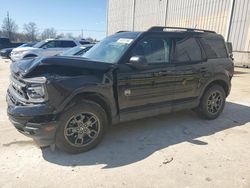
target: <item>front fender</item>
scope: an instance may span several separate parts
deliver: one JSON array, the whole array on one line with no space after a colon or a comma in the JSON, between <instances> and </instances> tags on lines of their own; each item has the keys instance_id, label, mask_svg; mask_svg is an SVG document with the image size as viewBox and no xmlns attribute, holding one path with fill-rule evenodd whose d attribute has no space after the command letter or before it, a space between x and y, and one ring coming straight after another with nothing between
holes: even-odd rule
<instances>
[{"instance_id":1,"label":"front fender","mask_svg":"<svg viewBox=\"0 0 250 188\"><path fill-rule=\"evenodd\" d=\"M59 113L63 111L69 103L79 96L83 97L83 99L85 95L93 95L98 96L109 106L111 113L112 117L113 117L117 114L116 105L113 94L113 88L111 84L100 84L96 85L79 88L73 91L58 107L55 112L55 113Z\"/></svg>"},{"instance_id":2,"label":"front fender","mask_svg":"<svg viewBox=\"0 0 250 188\"><path fill-rule=\"evenodd\" d=\"M114 97L113 88L113 81L112 77L107 78L107 73L100 73L99 74L85 75L73 76L75 77L67 76L52 76L46 85L48 91L48 95L50 105L54 107L53 114L58 114L62 112L70 102L80 95L82 97L95 95L100 97L105 103L109 107L112 117L116 115L117 113L116 101Z\"/></svg>"},{"instance_id":3,"label":"front fender","mask_svg":"<svg viewBox=\"0 0 250 188\"><path fill-rule=\"evenodd\" d=\"M25 57L31 55L35 56L39 56L39 53L31 51L28 51L26 52L21 56Z\"/></svg>"}]
</instances>

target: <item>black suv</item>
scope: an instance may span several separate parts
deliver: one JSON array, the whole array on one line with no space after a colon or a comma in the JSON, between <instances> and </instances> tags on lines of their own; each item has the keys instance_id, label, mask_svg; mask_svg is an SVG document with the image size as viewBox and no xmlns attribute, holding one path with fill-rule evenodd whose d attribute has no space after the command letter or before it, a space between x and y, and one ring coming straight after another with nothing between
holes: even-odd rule
<instances>
[{"instance_id":1,"label":"black suv","mask_svg":"<svg viewBox=\"0 0 250 188\"><path fill-rule=\"evenodd\" d=\"M187 109L193 109L202 117L206 119L216 119L224 108L225 98L229 96L234 67L224 40L222 36L211 31L183 28L153 27L145 32L130 32L122 31L106 38L97 44L81 57L52 57L24 60L11 65L11 84L7 92L8 112L9 118L18 131L33 138L42 146L55 144L59 149L72 153L77 153L86 151L97 145L101 140L107 127L112 124Z\"/></svg>"}]
</instances>

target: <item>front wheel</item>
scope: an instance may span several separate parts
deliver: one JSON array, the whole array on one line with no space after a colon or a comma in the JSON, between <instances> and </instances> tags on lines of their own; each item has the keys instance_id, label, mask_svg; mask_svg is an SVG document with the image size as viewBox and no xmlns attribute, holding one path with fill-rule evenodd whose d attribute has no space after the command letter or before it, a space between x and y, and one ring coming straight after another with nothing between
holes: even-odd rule
<instances>
[{"instance_id":1,"label":"front wheel","mask_svg":"<svg viewBox=\"0 0 250 188\"><path fill-rule=\"evenodd\" d=\"M206 90L202 98L201 99L199 106L196 110L197 112L202 118L211 120L215 119L220 115L224 108L226 95L224 90L221 86L217 85L213 85L213 86Z\"/></svg>"},{"instance_id":2,"label":"front wheel","mask_svg":"<svg viewBox=\"0 0 250 188\"><path fill-rule=\"evenodd\" d=\"M89 101L85 101L79 104L76 104L66 110L62 115L59 121L60 125L58 128L56 136L56 146L60 149L69 153L79 153L84 152L93 148L102 140L105 130L107 126L107 117L105 111L97 104L93 102Z\"/></svg>"}]
</instances>

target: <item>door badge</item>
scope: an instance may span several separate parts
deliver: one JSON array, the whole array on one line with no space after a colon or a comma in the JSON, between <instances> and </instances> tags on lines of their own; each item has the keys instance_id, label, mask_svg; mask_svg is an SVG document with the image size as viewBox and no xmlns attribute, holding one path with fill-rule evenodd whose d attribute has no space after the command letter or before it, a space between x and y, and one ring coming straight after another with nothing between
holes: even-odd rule
<instances>
[{"instance_id":1,"label":"door badge","mask_svg":"<svg viewBox=\"0 0 250 188\"><path fill-rule=\"evenodd\" d=\"M126 89L124 92L124 95L127 96L131 95L131 90L130 89Z\"/></svg>"}]
</instances>

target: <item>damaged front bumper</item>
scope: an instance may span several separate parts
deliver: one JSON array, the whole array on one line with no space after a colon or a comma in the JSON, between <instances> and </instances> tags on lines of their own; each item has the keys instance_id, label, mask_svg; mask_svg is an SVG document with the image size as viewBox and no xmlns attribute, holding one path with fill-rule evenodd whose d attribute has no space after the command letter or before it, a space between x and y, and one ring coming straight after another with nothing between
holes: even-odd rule
<instances>
[{"instance_id":1,"label":"damaged front bumper","mask_svg":"<svg viewBox=\"0 0 250 188\"><path fill-rule=\"evenodd\" d=\"M6 98L8 106L7 111L7 113L11 122L19 132L25 135L34 139L39 146L47 146L53 144L55 141L55 135L57 126L57 122L55 119L56 115L51 115L50 111L52 110L45 104L37 105L21 106L23 105L16 105L14 100L8 91Z\"/></svg>"}]
</instances>

